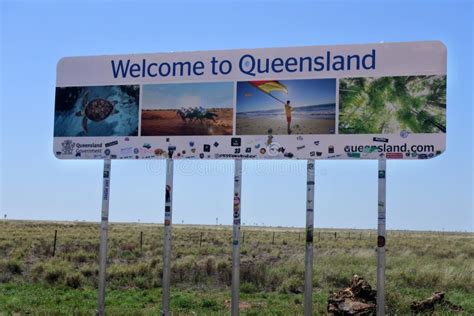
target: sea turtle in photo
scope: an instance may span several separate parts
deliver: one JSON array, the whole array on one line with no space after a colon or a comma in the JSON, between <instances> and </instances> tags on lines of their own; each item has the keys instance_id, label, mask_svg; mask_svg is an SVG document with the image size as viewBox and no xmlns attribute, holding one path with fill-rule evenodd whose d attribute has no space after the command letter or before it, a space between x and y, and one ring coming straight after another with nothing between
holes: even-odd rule
<instances>
[{"instance_id":1,"label":"sea turtle in photo","mask_svg":"<svg viewBox=\"0 0 474 316\"><path fill-rule=\"evenodd\" d=\"M99 122L104 120L112 114L118 113L118 111L114 108L118 101L109 101L105 99L101 98L96 98L89 101L89 91L86 91L83 97L82 104L82 110L76 113L76 116L83 116L82 126L86 134L88 133L88 128L87 124L89 119L95 122Z\"/></svg>"}]
</instances>

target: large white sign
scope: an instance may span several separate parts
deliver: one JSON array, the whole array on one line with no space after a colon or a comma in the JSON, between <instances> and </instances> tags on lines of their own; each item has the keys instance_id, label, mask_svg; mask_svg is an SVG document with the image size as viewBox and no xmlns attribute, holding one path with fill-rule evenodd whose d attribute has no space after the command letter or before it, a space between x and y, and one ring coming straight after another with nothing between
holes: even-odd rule
<instances>
[{"instance_id":1,"label":"large white sign","mask_svg":"<svg viewBox=\"0 0 474 316\"><path fill-rule=\"evenodd\" d=\"M446 146L446 47L440 42L390 43L239 50L80 57L68 57L60 60L57 69L54 132L54 154L61 159L142 159L165 158L226 159L416 159L430 158L442 153Z\"/></svg>"}]
</instances>

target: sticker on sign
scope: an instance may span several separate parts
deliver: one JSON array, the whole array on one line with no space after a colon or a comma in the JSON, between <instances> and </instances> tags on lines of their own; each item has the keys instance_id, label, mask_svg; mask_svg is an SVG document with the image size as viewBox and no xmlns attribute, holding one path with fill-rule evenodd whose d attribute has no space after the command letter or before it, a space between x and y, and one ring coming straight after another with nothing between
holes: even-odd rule
<instances>
[{"instance_id":1,"label":"sticker on sign","mask_svg":"<svg viewBox=\"0 0 474 316\"><path fill-rule=\"evenodd\" d=\"M54 154L60 159L158 159L162 158L193 159L425 159L440 155L446 148L446 48L440 41L422 42L390 43L239 50L76 57L67 57L60 60L57 69L54 130Z\"/></svg>"}]
</instances>

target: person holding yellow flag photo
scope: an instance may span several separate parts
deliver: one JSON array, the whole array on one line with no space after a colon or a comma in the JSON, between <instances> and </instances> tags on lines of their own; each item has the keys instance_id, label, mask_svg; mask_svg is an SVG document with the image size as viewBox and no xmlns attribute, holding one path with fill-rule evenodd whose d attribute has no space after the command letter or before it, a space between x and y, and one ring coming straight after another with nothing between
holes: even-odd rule
<instances>
[{"instance_id":1,"label":"person holding yellow flag photo","mask_svg":"<svg viewBox=\"0 0 474 316\"><path fill-rule=\"evenodd\" d=\"M260 135L271 134L275 135L306 134L334 134L336 125L335 119L336 91L336 80L330 78L326 79L269 80L237 82L236 112L236 135Z\"/></svg>"},{"instance_id":2,"label":"person holding yellow flag photo","mask_svg":"<svg viewBox=\"0 0 474 316\"><path fill-rule=\"evenodd\" d=\"M285 108L285 112L287 120L287 128L288 134L291 134L291 124L292 112L293 108L290 106L290 102L288 99L284 106Z\"/></svg>"}]
</instances>

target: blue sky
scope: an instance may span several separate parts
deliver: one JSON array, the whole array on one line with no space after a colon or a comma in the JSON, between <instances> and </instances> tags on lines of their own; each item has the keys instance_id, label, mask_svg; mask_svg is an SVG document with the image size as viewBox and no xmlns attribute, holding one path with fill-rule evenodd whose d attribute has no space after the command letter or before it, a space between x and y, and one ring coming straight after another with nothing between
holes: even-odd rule
<instances>
[{"instance_id":1,"label":"blue sky","mask_svg":"<svg viewBox=\"0 0 474 316\"><path fill-rule=\"evenodd\" d=\"M473 61L473 5L471 1L323 1L173 2L157 3L153 1L7 1L0 1L1 63L0 69L1 211L16 219L100 220L102 173L103 163L99 161L61 161L54 158L52 150L56 64L62 56L71 56L225 49L430 40L442 40L448 49L448 64L447 151L437 159L416 161L389 161L387 168L387 228L392 229L412 229L473 231ZM377 161L316 161L315 227L375 228L377 223ZM242 222L270 225L305 226L305 161L245 161L242 185ZM180 223L214 223L217 216L220 223L232 223L233 161L176 161L173 221ZM162 222L164 210L164 161L112 161L110 221Z\"/></svg>"},{"instance_id":2,"label":"blue sky","mask_svg":"<svg viewBox=\"0 0 474 316\"><path fill-rule=\"evenodd\" d=\"M285 102L290 99L291 106L298 107L331 103L335 103L336 90L335 79L320 79L318 80L280 80L279 82L287 88L288 93L277 91L272 91L271 94L276 97ZM283 104L246 82L239 82L237 85L237 112L259 111L283 108Z\"/></svg>"},{"instance_id":3,"label":"blue sky","mask_svg":"<svg viewBox=\"0 0 474 316\"><path fill-rule=\"evenodd\" d=\"M222 83L168 84L150 85L144 85L142 105L144 109L176 109L200 106L204 108L228 108L233 106L234 83L230 82L224 82Z\"/></svg>"}]
</instances>

